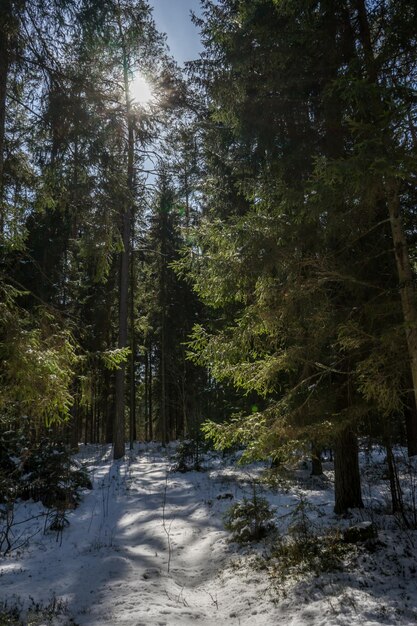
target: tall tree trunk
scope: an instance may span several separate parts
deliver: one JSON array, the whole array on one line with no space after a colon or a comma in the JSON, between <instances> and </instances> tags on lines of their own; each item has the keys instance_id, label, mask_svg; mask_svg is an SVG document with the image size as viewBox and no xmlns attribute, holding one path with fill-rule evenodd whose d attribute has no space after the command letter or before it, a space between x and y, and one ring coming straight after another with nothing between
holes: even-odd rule
<instances>
[{"instance_id":1,"label":"tall tree trunk","mask_svg":"<svg viewBox=\"0 0 417 626\"><path fill-rule=\"evenodd\" d=\"M401 209L399 191L399 183L395 181L388 181L386 186L388 207L399 283L399 288L405 327L405 331L413 386L415 403L417 407L417 302L416 291L406 237L401 217ZM417 455L417 423L409 423L412 419L416 420L417 416L415 412L408 417L407 437L414 436L413 440L407 442L410 455Z\"/></svg>"},{"instance_id":2,"label":"tall tree trunk","mask_svg":"<svg viewBox=\"0 0 417 626\"><path fill-rule=\"evenodd\" d=\"M340 514L344 513L350 508L363 508L358 457L358 451L357 438L351 427L347 426L342 429L335 437L334 452L335 486L335 505L334 509L335 513Z\"/></svg>"},{"instance_id":3,"label":"tall tree trunk","mask_svg":"<svg viewBox=\"0 0 417 626\"><path fill-rule=\"evenodd\" d=\"M398 180L392 178L385 181L386 198L391 227L399 285L406 337L415 401L417 407L417 299L407 242L401 215L400 190L400 184ZM378 75L371 37L365 0L355 0L358 16L359 29L361 44L364 52L365 64L369 82L378 85ZM410 456L417 455L417 412L409 415L406 424L407 428L408 448ZM383 114L384 107L379 98L375 105L379 114Z\"/></svg>"},{"instance_id":4,"label":"tall tree trunk","mask_svg":"<svg viewBox=\"0 0 417 626\"><path fill-rule=\"evenodd\" d=\"M145 347L145 351L144 358L145 356L144 364L145 368L144 375L144 435L145 441L150 441L149 428L149 413L148 409L149 407L148 403L149 383L149 368L148 351Z\"/></svg>"},{"instance_id":5,"label":"tall tree trunk","mask_svg":"<svg viewBox=\"0 0 417 626\"><path fill-rule=\"evenodd\" d=\"M404 512L402 497L402 493L397 471L394 457L390 441L386 441L386 445L387 459L389 479L390 483L390 487L392 506L392 513Z\"/></svg>"},{"instance_id":6,"label":"tall tree trunk","mask_svg":"<svg viewBox=\"0 0 417 626\"><path fill-rule=\"evenodd\" d=\"M167 307L166 296L167 282L166 278L167 250L167 217L166 208L163 206L160 214L161 225L160 238L161 236L160 246L160 267L159 292L161 316L160 337L160 372L161 388L160 411L160 420L161 438L164 446L168 443L167 405L166 365L166 327Z\"/></svg>"},{"instance_id":7,"label":"tall tree trunk","mask_svg":"<svg viewBox=\"0 0 417 626\"><path fill-rule=\"evenodd\" d=\"M349 25L349 16L343 9L340 17L335 9L335 3L331 0L323 4L326 8L323 34L326 38L326 50L334 50L325 61L325 82L323 86L323 109L325 128L325 142L324 147L326 156L331 160L345 159L345 129L343 123L343 105L339 92L333 87L338 79L338 73L342 62L349 62L354 51L351 41L351 31ZM334 451L335 486L335 512L339 514L346 512L350 508L363 507L359 467L357 438L351 426L344 426L335 434ZM346 368L345 381L347 392L346 397L340 398L341 410L350 405L350 377L349 368ZM337 252L340 246L340 236L337 235L334 245L334 251ZM335 207L335 212L345 210L345 206ZM332 246L331 239L329 239L330 248Z\"/></svg>"},{"instance_id":8,"label":"tall tree trunk","mask_svg":"<svg viewBox=\"0 0 417 626\"><path fill-rule=\"evenodd\" d=\"M408 452L408 456L413 456L417 455L417 404L414 391L411 388L407 395L407 405L405 408L405 417L406 437Z\"/></svg>"},{"instance_id":9,"label":"tall tree trunk","mask_svg":"<svg viewBox=\"0 0 417 626\"><path fill-rule=\"evenodd\" d=\"M165 339L165 313L163 309L162 315L163 317L161 327L161 334L160 338L161 344L160 348L161 350L161 401L160 399L161 405L160 415L161 419L161 432L162 442L165 446L168 441L167 425L166 402L166 357L165 350L166 352Z\"/></svg>"},{"instance_id":10,"label":"tall tree trunk","mask_svg":"<svg viewBox=\"0 0 417 626\"><path fill-rule=\"evenodd\" d=\"M75 399L74 403L71 407L70 412L71 417L70 426L70 431L69 435L70 439L70 445L72 450L78 450L79 438L79 409L77 399Z\"/></svg>"},{"instance_id":11,"label":"tall tree trunk","mask_svg":"<svg viewBox=\"0 0 417 626\"><path fill-rule=\"evenodd\" d=\"M127 141L127 197L123 205L121 220L121 233L123 249L120 255L119 292L119 322L118 347L122 349L128 346L128 301L130 246L131 238L131 224L133 207L134 167L134 132L129 89L129 64L127 52L125 48L121 25L119 22L120 33L123 44L123 63L127 130L128 134ZM123 363L116 372L115 392L116 396L115 418L113 448L113 458L118 459L124 456L125 450L125 389L126 367Z\"/></svg>"},{"instance_id":12,"label":"tall tree trunk","mask_svg":"<svg viewBox=\"0 0 417 626\"><path fill-rule=\"evenodd\" d=\"M183 368L183 373L181 379L181 390L182 410L181 415L180 434L183 438L186 434L188 418L187 417L187 370L186 366L185 359L182 360Z\"/></svg>"},{"instance_id":13,"label":"tall tree trunk","mask_svg":"<svg viewBox=\"0 0 417 626\"><path fill-rule=\"evenodd\" d=\"M133 449L133 444L136 439L136 385L135 372L136 350L136 343L134 319L135 317L134 304L135 280L133 257L132 253L130 272L130 318L131 340L130 379L130 408L129 431L130 449ZM133 252L134 230L134 217L132 211L132 223L131 227L132 233L132 240L131 249Z\"/></svg>"},{"instance_id":14,"label":"tall tree trunk","mask_svg":"<svg viewBox=\"0 0 417 626\"><path fill-rule=\"evenodd\" d=\"M1 11L2 15L0 18L0 236L4 234L5 217L4 196L4 148L5 132L6 110L7 83L10 59L9 52L8 17L11 10L10 2L5 2L6 6Z\"/></svg>"},{"instance_id":15,"label":"tall tree trunk","mask_svg":"<svg viewBox=\"0 0 417 626\"><path fill-rule=\"evenodd\" d=\"M113 417L115 412L114 400L113 379L111 374L109 370L106 368L103 374L104 386L104 404L103 411L104 409L105 431L105 443L113 443L113 433L114 421Z\"/></svg>"},{"instance_id":16,"label":"tall tree trunk","mask_svg":"<svg viewBox=\"0 0 417 626\"><path fill-rule=\"evenodd\" d=\"M149 384L148 397L149 403L148 402L149 425L149 437L151 442L153 439L153 384L152 361L152 345L150 341L148 357L149 355Z\"/></svg>"},{"instance_id":17,"label":"tall tree trunk","mask_svg":"<svg viewBox=\"0 0 417 626\"><path fill-rule=\"evenodd\" d=\"M84 432L84 444L87 445L88 441L88 434L89 422L88 418L89 414L89 407L87 404L85 408L85 412L84 419L85 417L85 422L84 427L85 425Z\"/></svg>"},{"instance_id":18,"label":"tall tree trunk","mask_svg":"<svg viewBox=\"0 0 417 626\"><path fill-rule=\"evenodd\" d=\"M311 460L312 464L311 475L314 476L320 476L323 474L323 470L321 458L321 450L313 442L311 453Z\"/></svg>"},{"instance_id":19,"label":"tall tree trunk","mask_svg":"<svg viewBox=\"0 0 417 626\"><path fill-rule=\"evenodd\" d=\"M369 82L376 83L378 78L374 55L368 18L365 0L355 0L356 8L358 17L358 21L361 44L363 49L365 62L366 71L368 76Z\"/></svg>"}]
</instances>

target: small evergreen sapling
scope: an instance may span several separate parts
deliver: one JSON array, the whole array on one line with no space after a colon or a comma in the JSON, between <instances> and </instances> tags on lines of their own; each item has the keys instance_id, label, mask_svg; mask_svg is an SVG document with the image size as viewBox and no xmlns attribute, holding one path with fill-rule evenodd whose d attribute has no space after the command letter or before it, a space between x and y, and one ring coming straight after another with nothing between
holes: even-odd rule
<instances>
[{"instance_id":1,"label":"small evergreen sapling","mask_svg":"<svg viewBox=\"0 0 417 626\"><path fill-rule=\"evenodd\" d=\"M79 465L71 456L69 449L63 443L55 443L45 437L27 458L24 464L25 473L22 479L22 496L31 497L35 500L40 500L46 507L56 507L62 509L75 508L80 500L80 489L86 488L92 489L91 482L85 469Z\"/></svg>"},{"instance_id":2,"label":"small evergreen sapling","mask_svg":"<svg viewBox=\"0 0 417 626\"><path fill-rule=\"evenodd\" d=\"M177 448L175 456L175 464L172 469L175 471L184 473L188 471L201 471L201 455L203 451L203 445L200 437L197 435L196 437L188 440L181 441Z\"/></svg>"},{"instance_id":3,"label":"small evergreen sapling","mask_svg":"<svg viewBox=\"0 0 417 626\"><path fill-rule=\"evenodd\" d=\"M271 576L281 583L290 577L294 579L313 574L318 575L324 572L330 572L344 569L344 559L348 553L352 551L352 546L348 546L342 542L342 537L339 531L320 531L314 521L314 517L319 513L318 509L307 501L301 494L299 500L291 512L288 533L282 536L278 536L272 545L270 553L266 560Z\"/></svg>"},{"instance_id":4,"label":"small evergreen sapling","mask_svg":"<svg viewBox=\"0 0 417 626\"><path fill-rule=\"evenodd\" d=\"M36 501L41 501L47 507L71 508L77 505L80 499L79 491L84 488L92 489L91 482L85 469L72 458L68 447L59 442L54 442L45 436L38 444L33 445L23 431L7 431L0 434L0 503L7 503L10 499L10 494L13 494L13 498L32 499Z\"/></svg>"},{"instance_id":5,"label":"small evergreen sapling","mask_svg":"<svg viewBox=\"0 0 417 626\"><path fill-rule=\"evenodd\" d=\"M231 532L233 541L240 543L247 543L253 541L258 541L264 537L275 528L274 515L269 503L266 499L257 495L255 485L253 491L253 495L251 499L245 498L241 501L236 503L226 512L224 520L225 528Z\"/></svg>"}]
</instances>

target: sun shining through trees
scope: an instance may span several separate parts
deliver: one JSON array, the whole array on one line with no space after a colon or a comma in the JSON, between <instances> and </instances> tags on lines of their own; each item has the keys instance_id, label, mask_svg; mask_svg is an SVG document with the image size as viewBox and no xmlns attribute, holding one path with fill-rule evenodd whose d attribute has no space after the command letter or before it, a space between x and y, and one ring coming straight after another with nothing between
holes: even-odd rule
<instances>
[{"instance_id":1,"label":"sun shining through trees","mask_svg":"<svg viewBox=\"0 0 417 626\"><path fill-rule=\"evenodd\" d=\"M417 626L417 230L417 109L416 0L0 0L0 626L101 626L151 624L274 624Z\"/></svg>"},{"instance_id":2,"label":"sun shining through trees","mask_svg":"<svg viewBox=\"0 0 417 626\"><path fill-rule=\"evenodd\" d=\"M141 105L145 105L149 103L152 99L154 94L149 83L143 75L138 71L134 76L132 81L130 85L130 94L132 99L134 103Z\"/></svg>"}]
</instances>

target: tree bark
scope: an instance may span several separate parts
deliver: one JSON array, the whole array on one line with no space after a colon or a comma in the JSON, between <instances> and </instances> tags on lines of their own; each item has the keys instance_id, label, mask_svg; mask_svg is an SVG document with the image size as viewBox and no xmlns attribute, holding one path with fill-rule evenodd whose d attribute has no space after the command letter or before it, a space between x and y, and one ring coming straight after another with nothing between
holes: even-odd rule
<instances>
[{"instance_id":1,"label":"tree bark","mask_svg":"<svg viewBox=\"0 0 417 626\"><path fill-rule=\"evenodd\" d=\"M322 476L323 472L321 457L321 450L314 444L312 445L311 458L312 465L311 474L313 476Z\"/></svg>"},{"instance_id":2,"label":"tree bark","mask_svg":"<svg viewBox=\"0 0 417 626\"><path fill-rule=\"evenodd\" d=\"M407 404L405 408L405 417L406 437L408 453L409 457L417 455L417 411L415 395L414 391L411 388L407 395Z\"/></svg>"},{"instance_id":3,"label":"tree bark","mask_svg":"<svg viewBox=\"0 0 417 626\"><path fill-rule=\"evenodd\" d=\"M5 132L6 110L7 84L10 59L9 48L8 19L8 12L12 10L10 6L4 10L3 18L0 18L0 236L4 234L5 216L5 210L3 202L4 186L4 148Z\"/></svg>"},{"instance_id":4,"label":"tree bark","mask_svg":"<svg viewBox=\"0 0 417 626\"><path fill-rule=\"evenodd\" d=\"M163 317L161 327L161 333L160 337L161 345L161 408L160 412L161 420L161 436L163 445L167 445L168 441L167 424L166 403L166 360L165 333L165 312L163 309Z\"/></svg>"},{"instance_id":5,"label":"tree bark","mask_svg":"<svg viewBox=\"0 0 417 626\"><path fill-rule=\"evenodd\" d=\"M120 349L127 347L128 343L128 289L129 267L129 221L128 216L125 211L122 217L123 222L122 233L122 237L124 249L121 254L120 262L119 287L119 322L118 345ZM125 363L121 364L116 372L115 389L116 402L115 403L115 422L113 432L113 458L118 459L124 456L125 450L125 380L126 368Z\"/></svg>"},{"instance_id":6,"label":"tree bark","mask_svg":"<svg viewBox=\"0 0 417 626\"><path fill-rule=\"evenodd\" d=\"M123 62L127 131L127 197L123 205L121 220L121 233L123 249L120 255L119 292L119 320L118 347L122 349L128 347L128 296L131 229L131 218L133 209L134 165L134 132L129 89L129 65L127 52L124 45L124 40L120 24L119 22L120 33L123 44ZM115 394L116 398L113 450L113 456L115 460L124 456L125 450L125 388L126 366L123 362L116 372Z\"/></svg>"},{"instance_id":7,"label":"tree bark","mask_svg":"<svg viewBox=\"0 0 417 626\"><path fill-rule=\"evenodd\" d=\"M148 404L149 426L149 436L151 442L153 439L153 388L152 390L153 384L152 361L152 343L150 342L148 355L149 361L149 365L148 398L149 402Z\"/></svg>"},{"instance_id":8,"label":"tree bark","mask_svg":"<svg viewBox=\"0 0 417 626\"><path fill-rule=\"evenodd\" d=\"M131 259L130 276L130 316L131 338L130 380L130 386L129 429L130 449L132 449L137 436L136 431L136 378L135 376L136 348L135 327L134 322L135 312L134 307L135 279L133 255ZM132 210L132 222L131 226L132 236L131 249L133 252L134 230L134 216Z\"/></svg>"},{"instance_id":9,"label":"tree bark","mask_svg":"<svg viewBox=\"0 0 417 626\"><path fill-rule=\"evenodd\" d=\"M415 404L417 407L417 301L415 284L412 271L406 236L402 222L400 196L400 184L398 180L391 178L386 180L385 189L395 255L402 309L405 326L406 339L415 400ZM364 53L365 65L369 82L378 85L378 74L368 20L366 5L364 0L355 0L358 16L360 40ZM406 420L408 447L409 455L413 456L417 454L417 413L410 413ZM379 98L376 105L379 115L385 109Z\"/></svg>"},{"instance_id":10,"label":"tree bark","mask_svg":"<svg viewBox=\"0 0 417 626\"><path fill-rule=\"evenodd\" d=\"M334 512L341 515L351 508L363 508L363 503L361 495L360 473L359 470L357 438L351 427L346 426L335 436L334 455L335 483L335 503Z\"/></svg>"},{"instance_id":11,"label":"tree bark","mask_svg":"<svg viewBox=\"0 0 417 626\"><path fill-rule=\"evenodd\" d=\"M417 304L416 291L406 237L401 217L401 209L399 191L399 182L389 180L386 186L388 207L393 241L403 315L405 324L405 332L410 365L415 403L417 407ZM407 426L407 436L416 435L417 430L416 413L409 414ZM417 455L417 439L408 440L409 453Z\"/></svg>"},{"instance_id":12,"label":"tree bark","mask_svg":"<svg viewBox=\"0 0 417 626\"><path fill-rule=\"evenodd\" d=\"M356 0L356 6L358 17L359 30L361 42L364 54L365 65L368 78L371 83L377 83L377 70L375 64L375 60L373 51L373 47L366 6L364 0Z\"/></svg>"},{"instance_id":13,"label":"tree bark","mask_svg":"<svg viewBox=\"0 0 417 626\"><path fill-rule=\"evenodd\" d=\"M149 415L148 410L149 406L148 403L149 381L148 351L145 347L144 362L144 422L144 435L145 441L150 441L149 430Z\"/></svg>"},{"instance_id":14,"label":"tree bark","mask_svg":"<svg viewBox=\"0 0 417 626\"><path fill-rule=\"evenodd\" d=\"M391 442L386 442L387 461L390 485L390 489L392 505L392 513L404 512L401 487L399 481L394 458L392 450Z\"/></svg>"}]
</instances>

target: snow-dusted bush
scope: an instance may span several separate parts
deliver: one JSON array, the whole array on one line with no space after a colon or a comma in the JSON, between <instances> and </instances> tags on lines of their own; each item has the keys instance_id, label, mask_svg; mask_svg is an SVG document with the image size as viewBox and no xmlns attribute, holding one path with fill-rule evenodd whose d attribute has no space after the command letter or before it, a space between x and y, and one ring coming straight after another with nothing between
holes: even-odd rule
<instances>
[{"instance_id":1,"label":"snow-dusted bush","mask_svg":"<svg viewBox=\"0 0 417 626\"><path fill-rule=\"evenodd\" d=\"M275 575L281 580L289 576L297 577L312 574L318 575L324 572L329 572L343 569L343 562L346 555L354 550L354 546L348 546L341 541L340 534L335 531L318 536L287 536L276 541L270 555L269 562Z\"/></svg>"},{"instance_id":2,"label":"snow-dusted bush","mask_svg":"<svg viewBox=\"0 0 417 626\"><path fill-rule=\"evenodd\" d=\"M342 569L344 560L347 554L355 550L355 546L349 546L344 543L341 532L336 529L325 531L318 529L313 520L313 514L317 513L314 507L301 496L299 501L292 511L288 532L285 536L276 536L275 540L271 546L269 554L263 565L267 565L274 578L282 582L289 577L296 578L311 574L319 575L324 572L329 572Z\"/></svg>"},{"instance_id":3,"label":"snow-dusted bush","mask_svg":"<svg viewBox=\"0 0 417 626\"><path fill-rule=\"evenodd\" d=\"M262 539L269 532L275 528L274 516L268 501L264 498L257 496L255 492L252 499L243 498L243 500L234 504L226 513L224 519L225 528L232 533L232 539L239 543L245 543Z\"/></svg>"}]
</instances>

